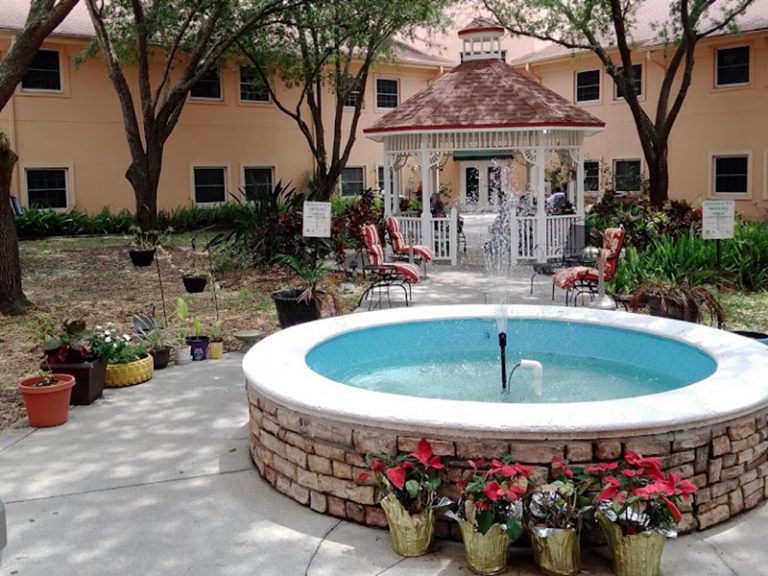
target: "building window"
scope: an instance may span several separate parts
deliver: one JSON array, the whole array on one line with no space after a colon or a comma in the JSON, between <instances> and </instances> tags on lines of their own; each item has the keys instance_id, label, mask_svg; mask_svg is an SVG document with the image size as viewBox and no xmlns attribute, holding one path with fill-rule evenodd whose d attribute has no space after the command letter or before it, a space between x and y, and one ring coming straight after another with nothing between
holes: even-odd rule
<instances>
[{"instance_id":1,"label":"building window","mask_svg":"<svg viewBox=\"0 0 768 576\"><path fill-rule=\"evenodd\" d=\"M632 66L632 72L635 92L638 97L642 95L642 64L636 64ZM624 97L624 90L622 85L616 84L614 81L615 89L615 98L619 99ZM623 67L618 67L619 72L623 72Z\"/></svg>"},{"instance_id":2,"label":"building window","mask_svg":"<svg viewBox=\"0 0 768 576\"><path fill-rule=\"evenodd\" d=\"M750 50L749 46L741 46L741 47L718 49L716 53L716 87L748 84L750 81Z\"/></svg>"},{"instance_id":3,"label":"building window","mask_svg":"<svg viewBox=\"0 0 768 576\"><path fill-rule=\"evenodd\" d=\"M359 79L353 76L348 76L344 81L343 91L344 89L344 107L357 107L360 102L362 91Z\"/></svg>"},{"instance_id":4,"label":"building window","mask_svg":"<svg viewBox=\"0 0 768 576\"><path fill-rule=\"evenodd\" d=\"M642 178L641 173L641 165L640 160L615 160L614 173L615 190L618 192L639 192L641 189Z\"/></svg>"},{"instance_id":5,"label":"building window","mask_svg":"<svg viewBox=\"0 0 768 576\"><path fill-rule=\"evenodd\" d=\"M599 190L599 161L584 161L584 190L590 192L594 192Z\"/></svg>"},{"instance_id":6,"label":"building window","mask_svg":"<svg viewBox=\"0 0 768 576\"><path fill-rule=\"evenodd\" d=\"M61 91L62 87L60 61L60 56L58 51L50 50L38 50L21 82L21 86L23 90L36 90Z\"/></svg>"},{"instance_id":7,"label":"building window","mask_svg":"<svg viewBox=\"0 0 768 576\"><path fill-rule=\"evenodd\" d=\"M384 170L384 166L378 166L377 171L377 176L378 188L380 192L383 192L385 188ZM392 193L394 192L394 169L390 167L389 171L390 183L389 192Z\"/></svg>"},{"instance_id":8,"label":"building window","mask_svg":"<svg viewBox=\"0 0 768 576\"><path fill-rule=\"evenodd\" d=\"M364 188L364 167L347 167L343 169L341 177L341 196L356 196L360 195Z\"/></svg>"},{"instance_id":9,"label":"building window","mask_svg":"<svg viewBox=\"0 0 768 576\"><path fill-rule=\"evenodd\" d=\"M589 70L576 73L576 102L592 102L600 100L600 70Z\"/></svg>"},{"instance_id":10,"label":"building window","mask_svg":"<svg viewBox=\"0 0 768 576\"><path fill-rule=\"evenodd\" d=\"M248 198L271 193L273 188L273 169L268 167L246 167L244 170L245 191Z\"/></svg>"},{"instance_id":11,"label":"building window","mask_svg":"<svg viewBox=\"0 0 768 576\"><path fill-rule=\"evenodd\" d=\"M67 169L59 168L47 168L45 169L26 169L27 197L28 207L33 208L67 209Z\"/></svg>"},{"instance_id":12,"label":"building window","mask_svg":"<svg viewBox=\"0 0 768 576\"><path fill-rule=\"evenodd\" d=\"M735 155L731 156L714 156L714 194L748 194L749 190L748 184L749 158L747 155Z\"/></svg>"},{"instance_id":13,"label":"building window","mask_svg":"<svg viewBox=\"0 0 768 576\"><path fill-rule=\"evenodd\" d=\"M222 100L222 92L219 71L217 68L212 68L201 78L193 85L190 91L190 96L195 99L218 100Z\"/></svg>"},{"instance_id":14,"label":"building window","mask_svg":"<svg viewBox=\"0 0 768 576\"><path fill-rule=\"evenodd\" d=\"M240 66L240 97L241 101L250 102L255 102L270 103L270 94L266 85L263 81L258 71L254 67L244 66Z\"/></svg>"},{"instance_id":15,"label":"building window","mask_svg":"<svg viewBox=\"0 0 768 576\"><path fill-rule=\"evenodd\" d=\"M194 200L196 204L213 203L220 203L225 201L226 197L226 169L222 167L208 167L204 168L194 168Z\"/></svg>"},{"instance_id":16,"label":"building window","mask_svg":"<svg viewBox=\"0 0 768 576\"><path fill-rule=\"evenodd\" d=\"M397 80L387 79L377 79L376 83L377 91L377 108L393 108L397 107L399 99L399 84Z\"/></svg>"}]
</instances>

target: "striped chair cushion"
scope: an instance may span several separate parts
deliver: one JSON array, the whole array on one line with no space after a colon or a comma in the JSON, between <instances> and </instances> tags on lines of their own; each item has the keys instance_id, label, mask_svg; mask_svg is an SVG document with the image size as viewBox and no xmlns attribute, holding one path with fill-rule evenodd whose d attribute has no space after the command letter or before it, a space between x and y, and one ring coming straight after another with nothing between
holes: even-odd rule
<instances>
[{"instance_id":1,"label":"striped chair cushion","mask_svg":"<svg viewBox=\"0 0 768 576\"><path fill-rule=\"evenodd\" d=\"M596 268L581 266L576 266L558 270L553 277L553 283L557 286L565 290L569 289L578 281L587 281L598 282L598 272Z\"/></svg>"},{"instance_id":2,"label":"striped chair cushion","mask_svg":"<svg viewBox=\"0 0 768 576\"><path fill-rule=\"evenodd\" d=\"M403 255L409 255L412 249L415 257L421 258L424 262L429 263L434 259L434 253L427 246L421 245L408 245L399 229L399 224L395 217L389 216L386 219L386 224L392 243L395 253Z\"/></svg>"},{"instance_id":3,"label":"striped chair cushion","mask_svg":"<svg viewBox=\"0 0 768 576\"><path fill-rule=\"evenodd\" d=\"M416 265L406 262L394 262L394 267L396 272L407 280L411 283L417 283L420 279L420 274L419 269Z\"/></svg>"}]
</instances>

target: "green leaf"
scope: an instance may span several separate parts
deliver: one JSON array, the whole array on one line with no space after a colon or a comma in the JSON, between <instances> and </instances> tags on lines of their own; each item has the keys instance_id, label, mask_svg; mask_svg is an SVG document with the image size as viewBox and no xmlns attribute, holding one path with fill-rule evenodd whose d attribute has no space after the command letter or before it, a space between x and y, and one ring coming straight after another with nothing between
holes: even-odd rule
<instances>
[{"instance_id":1,"label":"green leaf","mask_svg":"<svg viewBox=\"0 0 768 576\"><path fill-rule=\"evenodd\" d=\"M508 536L512 542L516 541L522 534L522 524L520 520L516 518L512 518L507 521L506 528L506 532Z\"/></svg>"},{"instance_id":2,"label":"green leaf","mask_svg":"<svg viewBox=\"0 0 768 576\"><path fill-rule=\"evenodd\" d=\"M494 523L495 515L493 510L489 509L479 513L476 513L475 517L477 525L478 531L480 534L485 535Z\"/></svg>"},{"instance_id":3,"label":"green leaf","mask_svg":"<svg viewBox=\"0 0 768 576\"><path fill-rule=\"evenodd\" d=\"M420 486L416 480L411 479L405 483L405 487L407 492L411 498L416 498L418 495Z\"/></svg>"}]
</instances>

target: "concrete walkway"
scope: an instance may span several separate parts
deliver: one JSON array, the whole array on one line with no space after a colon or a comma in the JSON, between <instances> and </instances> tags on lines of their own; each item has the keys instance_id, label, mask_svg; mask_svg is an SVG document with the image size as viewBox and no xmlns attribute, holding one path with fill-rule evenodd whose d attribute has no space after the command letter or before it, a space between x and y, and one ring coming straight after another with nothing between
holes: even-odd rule
<instances>
[{"instance_id":1,"label":"concrete walkway","mask_svg":"<svg viewBox=\"0 0 768 576\"><path fill-rule=\"evenodd\" d=\"M7 505L9 536L0 574L26 576L150 576L154 575L289 576L469 576L460 543L439 542L437 552L421 559L401 559L390 550L388 534L314 513L279 494L260 478L248 455L247 410L240 365L243 355L233 353L222 359L159 371L152 381L135 387L106 391L103 399L88 407L73 407L68 424L52 429L15 428L0 433L0 497ZM725 526L667 543L663 565L666 576L768 576L764 539L768 520L768 508L764 505ZM469 290L455 288L472 277L454 277L451 271L432 273L432 290L415 296L417 303L437 292L437 285L450 286L456 298ZM584 553L584 574L610 575L610 565L599 550ZM517 551L509 575L538 574L526 549ZM538 300L548 302L549 285L544 279ZM522 274L517 292L522 299L529 289ZM479 289L471 289L476 301L483 301Z\"/></svg>"}]
</instances>

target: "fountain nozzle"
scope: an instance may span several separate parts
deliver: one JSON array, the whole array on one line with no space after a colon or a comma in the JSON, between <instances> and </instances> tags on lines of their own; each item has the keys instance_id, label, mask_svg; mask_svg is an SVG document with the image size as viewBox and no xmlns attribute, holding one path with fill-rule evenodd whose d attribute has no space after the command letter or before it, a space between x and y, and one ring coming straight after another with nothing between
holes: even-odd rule
<instances>
[{"instance_id":1,"label":"fountain nozzle","mask_svg":"<svg viewBox=\"0 0 768 576\"><path fill-rule=\"evenodd\" d=\"M506 392L507 386L506 363L506 354L507 336L505 332L499 332L498 338L500 350L501 364L501 372L502 390Z\"/></svg>"}]
</instances>

